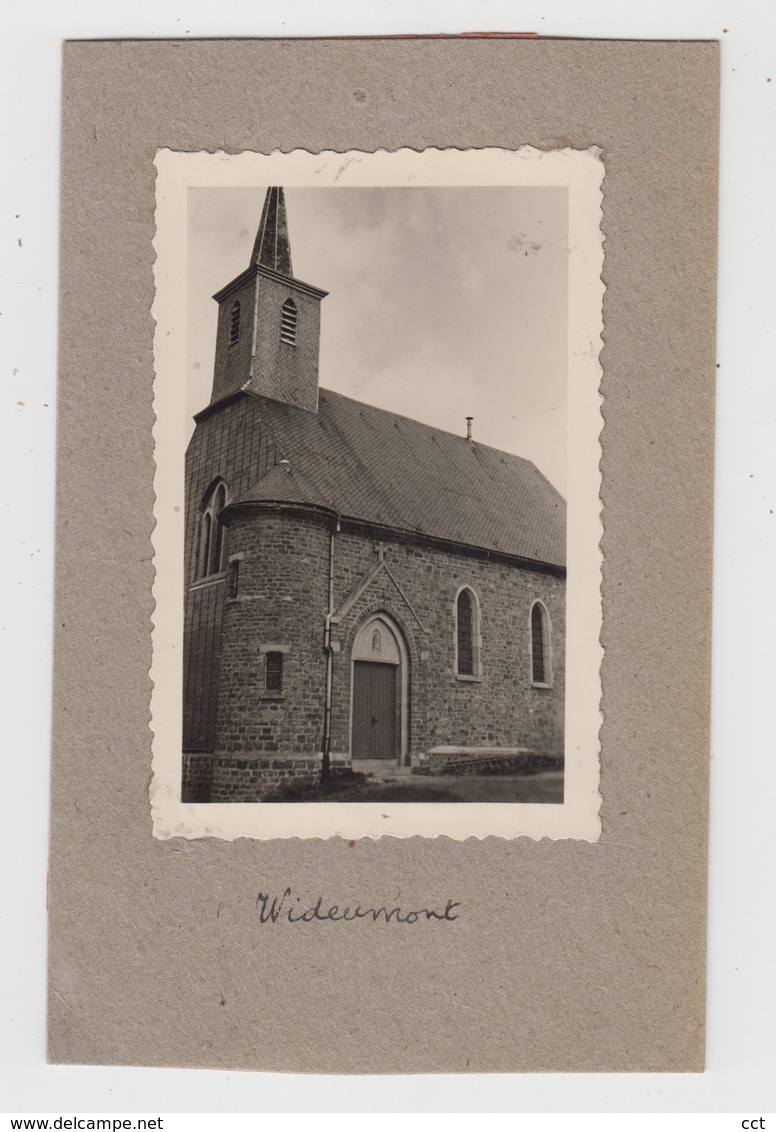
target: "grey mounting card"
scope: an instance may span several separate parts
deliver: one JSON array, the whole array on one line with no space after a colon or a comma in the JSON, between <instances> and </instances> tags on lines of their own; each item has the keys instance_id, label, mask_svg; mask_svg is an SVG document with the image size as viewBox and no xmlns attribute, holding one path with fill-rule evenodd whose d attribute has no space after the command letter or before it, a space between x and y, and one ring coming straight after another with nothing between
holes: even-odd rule
<instances>
[{"instance_id":1,"label":"grey mounting card","mask_svg":"<svg viewBox=\"0 0 776 1132\"><path fill-rule=\"evenodd\" d=\"M49 1059L58 1062L307 1072L701 1071L702 1070L718 76L716 43L543 41L539 39L67 43L63 63L58 519L49 964ZM603 311L602 326L567 352L569 404L577 362L601 389L578 406L599 419L600 501L580 532L593 580L585 593L600 594L600 643L588 639L582 665L564 657L568 682L577 681L591 720L581 740L588 773L586 828L542 828L577 797L568 741L580 714L565 691L565 750L558 765L558 580L567 577L569 625L582 571L574 569L572 526L586 476L569 475L569 572L528 543L497 546L498 492L489 497L465 461L506 491L505 470L526 457L553 493L561 449L536 438L548 435L525 374L542 343L525 332L522 370L503 313L490 326L486 371L467 387L454 336L430 326L426 261L470 240L471 201L484 202L484 242L511 216L529 213L526 186L483 173L485 151L546 165L538 218L564 152L597 165L597 184L586 198L599 216L587 281L574 285L580 245L568 236L568 311L563 326L571 344L580 294ZM194 365L213 366L213 340L198 351L196 302L218 295L227 322L223 347L239 349L244 305L236 316L228 287L248 288L253 368L227 397L257 410L280 453L233 496L216 476L198 500L187 539L177 495L189 385L193 414L226 419ZM249 658L219 672L219 706L198 716L214 735L182 755L180 687L160 700L160 657L181 673L183 583L196 595L221 588L224 655ZM393 299L361 271L365 259L381 262L379 285L402 278L427 322L403 371L375 365L384 328L375 324L371 387L346 386L346 367L327 344L362 312L388 311L397 338L405 295ZM260 620L278 605L261 560L264 531L279 530L295 508L286 562L290 574L302 558L316 587L319 548L333 549L333 602L324 587L321 624L294 638L294 622ZM459 309L488 319L486 271L528 271L550 245L516 224L487 256L475 249L464 274L437 272L440 319L462 291L470 304ZM401 447L416 460L441 445L457 477L448 509L426 507L398 540L412 495L394 477ZM380 212L357 256L346 239L330 247L326 278L305 278L303 259L316 240L311 190L340 231ZM292 717L312 637L328 682L310 684L319 743L297 727L298 748L273 752L273 725ZM352 416L339 453L369 470L363 430L382 441L380 481L360 496L316 442ZM543 733L531 722L512 741L494 714L508 648L517 705L543 697ZM311 802L321 753L331 774L352 776L360 815L373 803L388 817L358 828L348 816L354 805ZM319 402L293 353L308 333L310 302L341 277L322 307ZM292 373L292 385L267 384L262 303L277 304L278 374ZM488 579L494 562L516 594L514 629L495 628L490 610L502 609ZM393 224L395 201L417 228L423 265L394 260L407 243ZM267 802L267 783L311 761L301 795ZM449 368L448 394L423 400L411 373L432 374L435 355ZM536 426L505 435L517 396L537 412ZM197 765L199 801L181 797L178 768ZM160 806L189 807L196 831L165 823ZM437 802L391 802L393 789L437 791ZM475 162L466 173L409 165L430 160ZM166 160L209 172L165 182ZM515 390L486 383L500 366L514 368ZM276 238L254 240L265 200ZM522 275L514 322L539 277ZM437 587L421 595L417 563L430 566ZM211 272L192 297L180 271ZM287 221L267 189L287 184ZM369 738L370 717L392 716L382 737ZM166 539L190 546L190 576ZM417 496L444 485L435 463ZM472 705L470 735L450 704ZM373 235L394 232L381 261ZM445 686L423 674L450 663ZM538 563L553 583L534 594ZM457 537L456 513L479 525ZM274 806L271 829L249 826ZM426 237L446 225L436 254ZM171 194L185 189L186 203L170 210Z\"/></svg>"}]
</instances>

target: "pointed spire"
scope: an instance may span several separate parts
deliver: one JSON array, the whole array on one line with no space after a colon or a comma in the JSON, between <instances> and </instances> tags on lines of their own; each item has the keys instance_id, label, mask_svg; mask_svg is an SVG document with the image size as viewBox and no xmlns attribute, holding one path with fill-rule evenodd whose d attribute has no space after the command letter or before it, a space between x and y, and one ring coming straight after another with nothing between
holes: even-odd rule
<instances>
[{"instance_id":1,"label":"pointed spire","mask_svg":"<svg viewBox=\"0 0 776 1132\"><path fill-rule=\"evenodd\" d=\"M270 187L267 191L259 227L250 263L269 268L290 278L293 274L284 193L282 187Z\"/></svg>"}]
</instances>

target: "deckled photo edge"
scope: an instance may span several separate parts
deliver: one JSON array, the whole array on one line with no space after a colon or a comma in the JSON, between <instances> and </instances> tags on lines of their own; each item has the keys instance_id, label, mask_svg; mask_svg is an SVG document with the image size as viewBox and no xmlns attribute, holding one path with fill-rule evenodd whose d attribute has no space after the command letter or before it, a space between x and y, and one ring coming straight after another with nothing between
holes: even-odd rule
<instances>
[{"instance_id":1,"label":"deckled photo edge","mask_svg":"<svg viewBox=\"0 0 776 1132\"><path fill-rule=\"evenodd\" d=\"M447 150L333 154L254 154L158 153L155 252L154 350L155 524L153 538L155 564L152 681L153 774L151 792L155 836L240 838L425 836L578 839L596 841L600 835L598 781L599 777L601 581L600 433L603 424L599 388L603 285L602 185L604 170L599 149L545 152L524 147L519 150ZM565 753L565 800L559 805L509 803L231 802L186 803L181 801L183 585L180 566L184 532L183 457L185 442L187 208L189 189L258 188L275 184L297 187L567 187L569 195L568 274L568 602L566 632ZM376 623L390 650L391 619Z\"/></svg>"}]
</instances>

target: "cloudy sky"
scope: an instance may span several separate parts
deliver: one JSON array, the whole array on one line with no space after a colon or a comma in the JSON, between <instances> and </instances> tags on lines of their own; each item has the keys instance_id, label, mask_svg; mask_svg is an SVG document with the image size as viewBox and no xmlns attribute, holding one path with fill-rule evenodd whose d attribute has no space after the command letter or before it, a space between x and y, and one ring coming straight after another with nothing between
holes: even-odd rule
<instances>
[{"instance_id":1,"label":"cloudy sky","mask_svg":"<svg viewBox=\"0 0 776 1132\"><path fill-rule=\"evenodd\" d=\"M322 304L320 386L462 435L471 414L475 440L527 457L565 494L567 346L567 191L562 188L287 188L286 199L294 276L330 292ZM248 266L266 188L251 189L193 188L189 190L187 349L188 416L208 404L211 392L217 306L210 296Z\"/></svg>"}]
</instances>

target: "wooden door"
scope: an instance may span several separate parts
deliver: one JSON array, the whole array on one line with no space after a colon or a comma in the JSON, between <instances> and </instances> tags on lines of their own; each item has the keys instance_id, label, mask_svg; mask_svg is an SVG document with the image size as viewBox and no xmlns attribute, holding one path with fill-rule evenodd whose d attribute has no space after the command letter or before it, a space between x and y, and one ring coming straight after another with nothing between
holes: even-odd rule
<instances>
[{"instance_id":1,"label":"wooden door","mask_svg":"<svg viewBox=\"0 0 776 1132\"><path fill-rule=\"evenodd\" d=\"M396 760L397 666L388 664L354 661L353 714L353 746L352 757L358 759L385 759Z\"/></svg>"}]
</instances>

